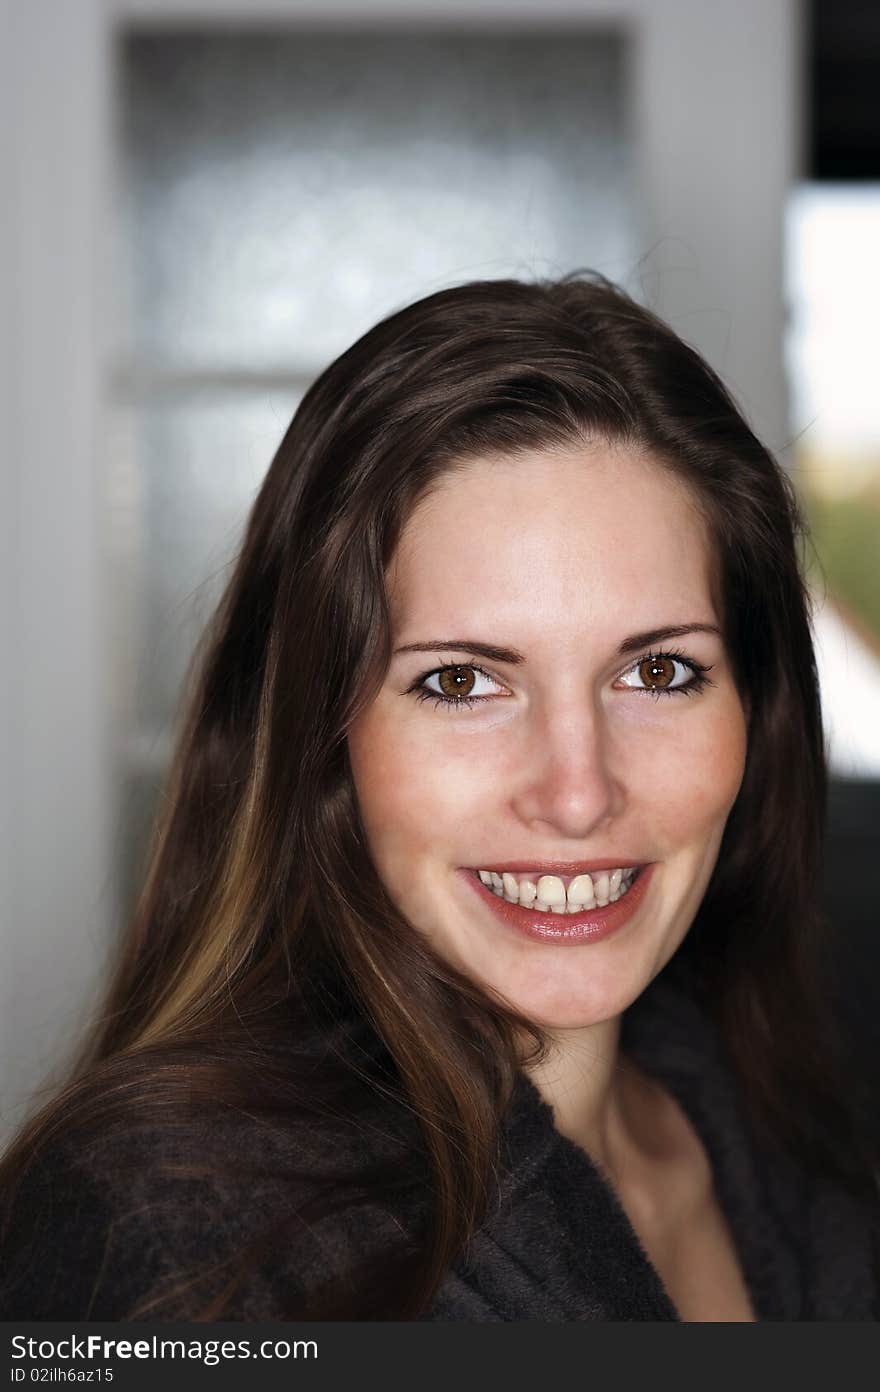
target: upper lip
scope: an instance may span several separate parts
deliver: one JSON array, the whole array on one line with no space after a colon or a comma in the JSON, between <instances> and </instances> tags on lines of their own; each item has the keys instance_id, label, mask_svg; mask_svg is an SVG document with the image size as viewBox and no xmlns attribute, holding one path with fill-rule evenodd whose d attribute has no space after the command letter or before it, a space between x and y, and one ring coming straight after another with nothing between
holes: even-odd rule
<instances>
[{"instance_id":1,"label":"upper lip","mask_svg":"<svg viewBox=\"0 0 880 1392\"><path fill-rule=\"evenodd\" d=\"M540 875L575 876L579 874L597 872L619 868L641 868L648 863L625 857L601 858L585 862L575 861L562 861L540 862L534 860L500 861L487 860L471 868L513 873L525 873L533 871Z\"/></svg>"}]
</instances>

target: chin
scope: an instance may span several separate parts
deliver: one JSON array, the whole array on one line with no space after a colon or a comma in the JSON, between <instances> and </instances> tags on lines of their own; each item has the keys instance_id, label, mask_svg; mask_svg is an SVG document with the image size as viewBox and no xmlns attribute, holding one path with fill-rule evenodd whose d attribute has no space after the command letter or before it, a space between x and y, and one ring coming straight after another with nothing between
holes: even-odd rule
<instances>
[{"instance_id":1,"label":"chin","mask_svg":"<svg viewBox=\"0 0 880 1392\"><path fill-rule=\"evenodd\" d=\"M653 975L649 970L633 968L624 980L618 970L604 976L584 962L582 980L573 983L570 967L562 976L554 963L542 972L536 960L532 965L532 980L527 984L520 978L514 981L487 975L462 963L456 963L457 968L495 999L542 1028L556 1032L584 1030L620 1016L642 993Z\"/></svg>"}]
</instances>

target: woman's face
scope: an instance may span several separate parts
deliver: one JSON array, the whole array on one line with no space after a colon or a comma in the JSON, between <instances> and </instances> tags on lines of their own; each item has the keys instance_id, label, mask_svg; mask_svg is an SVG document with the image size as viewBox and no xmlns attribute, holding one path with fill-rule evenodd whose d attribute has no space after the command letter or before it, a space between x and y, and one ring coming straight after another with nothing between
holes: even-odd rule
<instances>
[{"instance_id":1,"label":"woman's face","mask_svg":"<svg viewBox=\"0 0 880 1392\"><path fill-rule=\"evenodd\" d=\"M615 1017L634 1001L677 949L695 916L716 862L723 830L740 786L746 752L746 718L720 632L698 631L633 643L634 635L692 625L721 626L711 595L709 535L686 489L645 454L599 444L560 453L539 450L513 458L473 460L441 482L412 512L388 573L395 650L383 687L350 729L348 744L357 797L373 861L393 901L444 959L545 1027L577 1028ZM517 886L562 861L576 871L598 860L618 867L651 866L631 911L610 934L562 938L566 915L542 915L551 937L535 937L498 912L475 872L518 863ZM696 676L689 662L703 666L709 684L682 691ZM509 650L504 658L480 653L481 644ZM435 703L467 694L472 706Z\"/></svg>"}]
</instances>

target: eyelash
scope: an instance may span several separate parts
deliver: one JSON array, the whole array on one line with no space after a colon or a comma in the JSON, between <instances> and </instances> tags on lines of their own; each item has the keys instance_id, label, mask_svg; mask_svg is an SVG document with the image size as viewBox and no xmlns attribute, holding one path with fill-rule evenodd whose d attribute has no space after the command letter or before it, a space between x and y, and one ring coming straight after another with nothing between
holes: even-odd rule
<instances>
[{"instance_id":1,"label":"eyelash","mask_svg":"<svg viewBox=\"0 0 880 1392\"><path fill-rule=\"evenodd\" d=\"M712 670L712 665L704 665L678 651L649 652L637 659L623 675L627 674L644 663L664 658L681 663L691 669L694 674L693 678L684 686L665 690L661 688L632 688L636 693L657 698L667 696L684 695L689 697L701 693L705 687L715 684L705 675ZM456 667L461 667L480 673L491 681L497 680L477 663L458 663L450 662L422 674L408 690L419 701L431 700L435 707L442 707L448 711L456 712L462 709L472 709L486 701L496 699L492 697L448 697L423 687L423 683L430 677Z\"/></svg>"}]
</instances>

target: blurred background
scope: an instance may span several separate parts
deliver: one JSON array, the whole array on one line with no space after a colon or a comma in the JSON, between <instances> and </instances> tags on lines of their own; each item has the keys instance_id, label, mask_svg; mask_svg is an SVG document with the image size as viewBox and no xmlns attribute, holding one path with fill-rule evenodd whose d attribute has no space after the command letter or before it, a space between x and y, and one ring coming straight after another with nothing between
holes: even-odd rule
<instances>
[{"instance_id":1,"label":"blurred background","mask_svg":"<svg viewBox=\"0 0 880 1392\"><path fill-rule=\"evenodd\" d=\"M295 0L1 0L0 59L4 175L0 247L0 628L4 670L0 690L0 1130L7 1134L48 1072L60 1066L96 1000L97 983L141 883L190 653L229 573L247 513L287 423L313 376L379 318L424 294L466 280L598 268L668 320L711 361L795 481L814 532L807 558L833 781L824 894L840 931L833 982L857 1047L880 1051L878 917L868 873L880 829L880 410L874 331L880 308L880 6L858 0L592 0L299 3Z\"/></svg>"}]
</instances>

